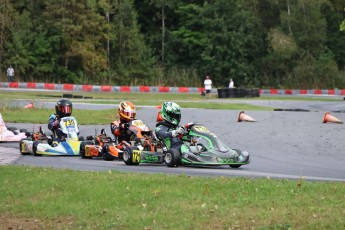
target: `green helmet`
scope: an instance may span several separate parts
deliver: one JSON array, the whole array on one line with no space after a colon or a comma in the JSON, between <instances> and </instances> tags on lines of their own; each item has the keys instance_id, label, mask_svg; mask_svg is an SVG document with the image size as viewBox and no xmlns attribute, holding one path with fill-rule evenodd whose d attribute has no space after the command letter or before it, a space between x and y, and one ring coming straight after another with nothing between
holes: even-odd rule
<instances>
[{"instance_id":1,"label":"green helmet","mask_svg":"<svg viewBox=\"0 0 345 230\"><path fill-rule=\"evenodd\" d=\"M181 117L181 113L180 106L173 102L164 102L161 108L161 115L163 119L169 123L174 125L177 126L180 122Z\"/></svg>"}]
</instances>

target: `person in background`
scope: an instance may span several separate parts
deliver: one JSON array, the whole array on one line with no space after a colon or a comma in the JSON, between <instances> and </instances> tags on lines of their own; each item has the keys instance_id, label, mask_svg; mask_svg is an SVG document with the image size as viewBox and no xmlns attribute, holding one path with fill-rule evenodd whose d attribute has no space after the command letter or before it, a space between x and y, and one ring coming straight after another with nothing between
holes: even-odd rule
<instances>
[{"instance_id":1,"label":"person in background","mask_svg":"<svg viewBox=\"0 0 345 230\"><path fill-rule=\"evenodd\" d=\"M234 83L233 79L230 79L229 86L229 88L234 88Z\"/></svg>"},{"instance_id":2,"label":"person in background","mask_svg":"<svg viewBox=\"0 0 345 230\"><path fill-rule=\"evenodd\" d=\"M13 80L14 76L14 70L12 66L13 65L10 65L7 70L8 83L9 82L13 82L14 78Z\"/></svg>"},{"instance_id":3,"label":"person in background","mask_svg":"<svg viewBox=\"0 0 345 230\"><path fill-rule=\"evenodd\" d=\"M212 81L207 74L205 81L204 79L204 85L206 92L206 98L211 98L212 82Z\"/></svg>"}]
</instances>

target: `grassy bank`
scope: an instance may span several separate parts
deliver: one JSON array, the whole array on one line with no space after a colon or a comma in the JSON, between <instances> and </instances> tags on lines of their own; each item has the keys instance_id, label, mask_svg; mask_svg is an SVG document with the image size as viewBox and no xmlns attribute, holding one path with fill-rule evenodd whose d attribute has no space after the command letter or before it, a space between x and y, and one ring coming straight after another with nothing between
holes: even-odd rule
<instances>
[{"instance_id":1,"label":"grassy bank","mask_svg":"<svg viewBox=\"0 0 345 230\"><path fill-rule=\"evenodd\" d=\"M345 188L345 183L317 182L309 182L302 179L296 181L263 179L227 178L222 177L212 178L191 177L183 175L178 176L158 174L146 174L124 173L115 171L99 172L85 172L44 168L37 168L14 166L0 166L0 179L1 183L0 192L0 214L1 218L0 229L28 229L345 229L345 203L340 201L344 200Z\"/></svg>"}]
</instances>

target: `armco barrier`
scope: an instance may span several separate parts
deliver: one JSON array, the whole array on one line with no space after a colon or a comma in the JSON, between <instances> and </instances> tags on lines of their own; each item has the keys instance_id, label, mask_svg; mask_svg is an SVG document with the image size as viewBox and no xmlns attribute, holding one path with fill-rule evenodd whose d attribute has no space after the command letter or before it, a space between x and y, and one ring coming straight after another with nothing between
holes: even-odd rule
<instances>
[{"instance_id":1,"label":"armco barrier","mask_svg":"<svg viewBox=\"0 0 345 230\"><path fill-rule=\"evenodd\" d=\"M158 86L130 86L92 85L63 84L48 83L29 82L0 82L0 88L23 89L55 90L71 92L120 92L159 93L196 93L201 94L205 88L199 87L180 87ZM306 95L308 94L313 95L345 95L345 89L259 89L259 95ZM212 93L216 94L221 91L221 97L228 97L225 89L218 91L220 89L213 88ZM252 91L252 96L259 96L256 94L254 95Z\"/></svg>"}]
</instances>

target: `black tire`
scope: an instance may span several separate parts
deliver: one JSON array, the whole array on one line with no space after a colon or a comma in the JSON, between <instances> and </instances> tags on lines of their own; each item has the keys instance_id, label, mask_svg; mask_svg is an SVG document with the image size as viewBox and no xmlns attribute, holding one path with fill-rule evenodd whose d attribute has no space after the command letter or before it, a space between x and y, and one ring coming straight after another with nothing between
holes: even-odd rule
<instances>
[{"instance_id":1,"label":"black tire","mask_svg":"<svg viewBox=\"0 0 345 230\"><path fill-rule=\"evenodd\" d=\"M79 139L79 141L84 141L85 140L83 136L80 136Z\"/></svg>"},{"instance_id":2,"label":"black tire","mask_svg":"<svg viewBox=\"0 0 345 230\"><path fill-rule=\"evenodd\" d=\"M20 129L19 131L22 133L27 133L28 132L27 129Z\"/></svg>"},{"instance_id":3,"label":"black tire","mask_svg":"<svg viewBox=\"0 0 345 230\"><path fill-rule=\"evenodd\" d=\"M18 133L19 133L17 128L15 127L7 127L7 131L8 130L12 132L16 135L18 135Z\"/></svg>"},{"instance_id":4,"label":"black tire","mask_svg":"<svg viewBox=\"0 0 345 230\"><path fill-rule=\"evenodd\" d=\"M123 154L123 159L126 165L139 165L140 159L140 154L141 152L138 147L134 146L128 146L128 147L124 149Z\"/></svg>"},{"instance_id":5,"label":"black tire","mask_svg":"<svg viewBox=\"0 0 345 230\"><path fill-rule=\"evenodd\" d=\"M243 165L239 164L230 164L229 166L232 168L239 168Z\"/></svg>"},{"instance_id":6,"label":"black tire","mask_svg":"<svg viewBox=\"0 0 345 230\"><path fill-rule=\"evenodd\" d=\"M108 145L104 145L102 149L102 156L105 161L112 161L116 158L114 156L109 153L109 147Z\"/></svg>"},{"instance_id":7,"label":"black tire","mask_svg":"<svg viewBox=\"0 0 345 230\"><path fill-rule=\"evenodd\" d=\"M181 163L181 155L179 151L175 149L169 149L166 153L164 157L164 163L169 167L178 167Z\"/></svg>"},{"instance_id":8,"label":"black tire","mask_svg":"<svg viewBox=\"0 0 345 230\"><path fill-rule=\"evenodd\" d=\"M80 146L80 150L79 153L81 157L81 158L86 159L91 159L93 158L89 156L85 156L85 147L86 143L85 142L81 142Z\"/></svg>"},{"instance_id":9,"label":"black tire","mask_svg":"<svg viewBox=\"0 0 345 230\"><path fill-rule=\"evenodd\" d=\"M27 152L23 152L24 150L23 145L23 141L26 140L30 141L33 139L29 138L23 138L25 139L21 139L20 143L19 141L19 145L20 153L23 155L28 155L31 154Z\"/></svg>"},{"instance_id":10,"label":"black tire","mask_svg":"<svg viewBox=\"0 0 345 230\"><path fill-rule=\"evenodd\" d=\"M33 143L33 152L34 156L43 156L41 154L37 154L37 145L41 142L35 141Z\"/></svg>"}]
</instances>

